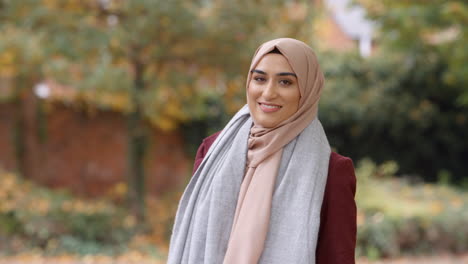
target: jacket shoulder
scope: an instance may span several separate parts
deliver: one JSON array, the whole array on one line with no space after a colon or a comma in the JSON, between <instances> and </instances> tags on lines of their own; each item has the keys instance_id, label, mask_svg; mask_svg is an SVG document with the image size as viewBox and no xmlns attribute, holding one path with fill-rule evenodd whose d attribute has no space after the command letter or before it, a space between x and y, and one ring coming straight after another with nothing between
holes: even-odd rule
<instances>
[{"instance_id":1,"label":"jacket shoulder","mask_svg":"<svg viewBox=\"0 0 468 264\"><path fill-rule=\"evenodd\" d=\"M354 165L352 159L348 157L343 156L333 151L330 156L329 167L329 172L327 182L330 184L346 183L355 182Z\"/></svg>"},{"instance_id":2,"label":"jacket shoulder","mask_svg":"<svg viewBox=\"0 0 468 264\"><path fill-rule=\"evenodd\" d=\"M222 131L219 131L207 137L203 140L203 143L208 150L217 138L221 132Z\"/></svg>"},{"instance_id":3,"label":"jacket shoulder","mask_svg":"<svg viewBox=\"0 0 468 264\"><path fill-rule=\"evenodd\" d=\"M203 140L197 151L194 162L193 170L192 174L194 174L203 160L209 149L220 133L222 131L219 131L209 136Z\"/></svg>"}]
</instances>

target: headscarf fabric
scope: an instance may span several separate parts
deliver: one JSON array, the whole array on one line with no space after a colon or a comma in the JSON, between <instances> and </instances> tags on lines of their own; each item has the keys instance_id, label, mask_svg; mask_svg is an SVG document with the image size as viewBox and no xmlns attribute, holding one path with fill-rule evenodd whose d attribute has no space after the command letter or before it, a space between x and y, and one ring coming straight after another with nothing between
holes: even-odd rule
<instances>
[{"instance_id":1,"label":"headscarf fabric","mask_svg":"<svg viewBox=\"0 0 468 264\"><path fill-rule=\"evenodd\" d=\"M300 41L287 38L281 38L264 43L256 51L251 64L247 80L247 90L251 77L251 72L265 55L276 49L284 56L297 76L300 95L299 107L296 113L273 128L265 128L257 124L246 105L234 116L213 144L188 185L180 202L171 239L168 263L222 263L226 264L287 263L315 263L315 251L320 220L320 211L328 170L330 148L322 127L317 118L318 103L323 86L324 78L312 48Z\"/></svg>"}]
</instances>

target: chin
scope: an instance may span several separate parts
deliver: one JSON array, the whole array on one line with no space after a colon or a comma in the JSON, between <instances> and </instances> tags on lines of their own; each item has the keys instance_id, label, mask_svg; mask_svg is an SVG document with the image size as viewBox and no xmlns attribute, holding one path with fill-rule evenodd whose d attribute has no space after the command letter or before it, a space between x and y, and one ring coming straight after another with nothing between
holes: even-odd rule
<instances>
[{"instance_id":1,"label":"chin","mask_svg":"<svg viewBox=\"0 0 468 264\"><path fill-rule=\"evenodd\" d=\"M278 125L280 123L278 122L267 120L260 120L262 119L258 120L257 125L258 125L265 128L272 128Z\"/></svg>"}]
</instances>

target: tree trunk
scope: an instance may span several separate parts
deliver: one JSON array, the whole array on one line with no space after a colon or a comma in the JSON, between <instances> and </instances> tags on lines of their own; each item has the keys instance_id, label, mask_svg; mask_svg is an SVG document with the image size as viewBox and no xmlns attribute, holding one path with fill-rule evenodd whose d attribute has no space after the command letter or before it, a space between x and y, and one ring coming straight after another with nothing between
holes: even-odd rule
<instances>
[{"instance_id":1,"label":"tree trunk","mask_svg":"<svg viewBox=\"0 0 468 264\"><path fill-rule=\"evenodd\" d=\"M15 90L13 99L14 111L14 118L12 130L14 149L14 155L16 163L16 169L22 177L25 177L25 134L25 121L23 105L24 101L24 97L25 89L19 89L18 86Z\"/></svg>"},{"instance_id":2,"label":"tree trunk","mask_svg":"<svg viewBox=\"0 0 468 264\"><path fill-rule=\"evenodd\" d=\"M134 61L135 76L133 88L131 92L131 99L134 107L128 117L128 121L129 151L128 155L129 169L128 182L129 186L128 193L128 197L129 207L139 222L143 222L145 219L145 183L144 160L146 150L147 136L147 130L145 126L144 121L141 102L140 98L141 94L144 89L143 75L144 65L138 61Z\"/></svg>"}]
</instances>

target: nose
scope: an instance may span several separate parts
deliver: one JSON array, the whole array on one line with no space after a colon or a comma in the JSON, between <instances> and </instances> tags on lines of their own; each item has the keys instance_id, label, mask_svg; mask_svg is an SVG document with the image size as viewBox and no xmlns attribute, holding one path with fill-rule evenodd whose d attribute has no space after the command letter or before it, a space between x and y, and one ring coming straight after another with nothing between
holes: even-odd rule
<instances>
[{"instance_id":1,"label":"nose","mask_svg":"<svg viewBox=\"0 0 468 264\"><path fill-rule=\"evenodd\" d=\"M265 86L262 94L264 98L268 100L268 99L272 99L276 97L277 95L276 86L273 80L269 80L267 84Z\"/></svg>"}]
</instances>

